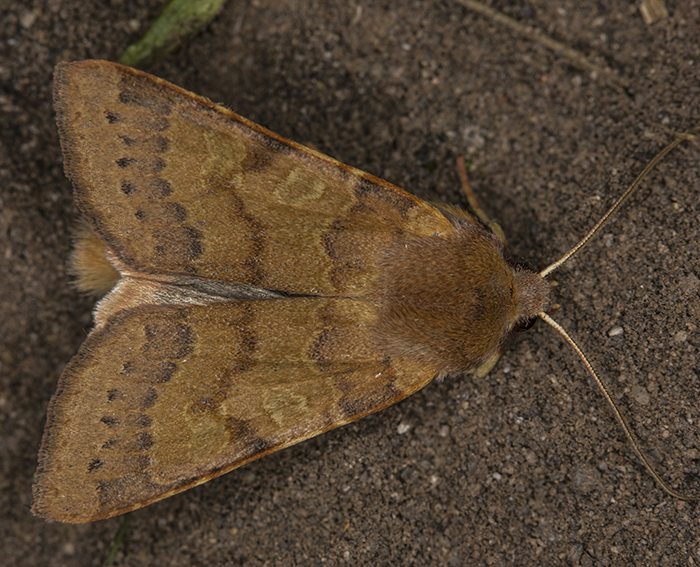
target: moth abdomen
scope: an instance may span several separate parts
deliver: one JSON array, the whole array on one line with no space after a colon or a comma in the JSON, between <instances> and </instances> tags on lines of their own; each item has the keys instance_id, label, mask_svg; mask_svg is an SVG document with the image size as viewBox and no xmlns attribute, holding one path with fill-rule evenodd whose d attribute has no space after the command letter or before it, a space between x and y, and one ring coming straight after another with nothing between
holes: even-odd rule
<instances>
[{"instance_id":1,"label":"moth abdomen","mask_svg":"<svg viewBox=\"0 0 700 567\"><path fill-rule=\"evenodd\" d=\"M71 271L76 278L76 285L80 291L96 295L103 295L112 289L118 281L120 276L119 272L110 260L110 254L104 241L85 223L81 223L78 228L71 257L70 266Z\"/></svg>"}]
</instances>

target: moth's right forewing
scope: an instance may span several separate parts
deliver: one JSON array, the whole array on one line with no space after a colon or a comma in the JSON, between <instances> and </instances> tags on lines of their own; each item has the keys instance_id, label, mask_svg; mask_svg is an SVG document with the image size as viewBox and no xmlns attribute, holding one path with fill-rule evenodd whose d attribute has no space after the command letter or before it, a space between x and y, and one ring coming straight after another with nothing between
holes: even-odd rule
<instances>
[{"instance_id":1,"label":"moth's right forewing","mask_svg":"<svg viewBox=\"0 0 700 567\"><path fill-rule=\"evenodd\" d=\"M82 212L120 260L133 270L154 274L185 274L286 292L327 295L365 294L376 278L378 258L388 245L406 238L452 233L454 227L436 208L390 184L281 137L205 99L145 73L101 60L58 65L55 80L55 100L66 171L75 184L77 200Z\"/></svg>"},{"instance_id":2,"label":"moth's right forewing","mask_svg":"<svg viewBox=\"0 0 700 567\"><path fill-rule=\"evenodd\" d=\"M259 457L392 405L430 382L436 371L408 358L395 361L378 348L374 336L378 314L371 304L362 301L294 298L222 303L189 307L168 306L139 308L114 316L103 329L91 335L65 371L51 403L35 481L33 511L44 518L69 522L87 522L127 512L209 480Z\"/></svg>"}]
</instances>

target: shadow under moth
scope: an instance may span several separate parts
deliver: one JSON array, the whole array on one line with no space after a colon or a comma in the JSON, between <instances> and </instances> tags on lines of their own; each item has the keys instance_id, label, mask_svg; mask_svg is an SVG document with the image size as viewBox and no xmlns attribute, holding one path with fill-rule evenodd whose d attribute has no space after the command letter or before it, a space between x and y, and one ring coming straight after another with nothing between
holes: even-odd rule
<instances>
[{"instance_id":1,"label":"shadow under moth","mask_svg":"<svg viewBox=\"0 0 700 567\"><path fill-rule=\"evenodd\" d=\"M105 294L95 307L93 330L64 370L49 408L34 484L33 512L47 519L79 523L112 517L144 506L212 479L258 458L380 410L418 391L437 376L492 366L504 336L518 323L540 316L568 338L599 385L644 464L666 491L682 498L653 471L602 383L575 344L545 312L549 293L546 270L539 274L514 268L504 261L502 240L469 212L434 206L389 183L277 135L208 100L132 68L105 61L65 62L56 67L54 97L66 173L73 183L77 205L86 222L72 258L81 288Z\"/></svg>"}]
</instances>

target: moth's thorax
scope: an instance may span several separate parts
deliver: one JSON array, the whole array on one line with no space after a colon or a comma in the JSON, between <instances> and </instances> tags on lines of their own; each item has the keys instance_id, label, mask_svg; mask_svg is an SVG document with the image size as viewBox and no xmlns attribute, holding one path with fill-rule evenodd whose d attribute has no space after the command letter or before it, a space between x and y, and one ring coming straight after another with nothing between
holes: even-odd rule
<instances>
[{"instance_id":1,"label":"moth's thorax","mask_svg":"<svg viewBox=\"0 0 700 567\"><path fill-rule=\"evenodd\" d=\"M535 274L513 270L503 258L501 245L493 236L472 223L460 223L453 234L412 240L393 247L385 256L378 299L382 305L378 334L391 356L414 357L448 372L473 368L497 349L500 342L519 318L530 316L537 302L544 303L546 298L533 276L545 282Z\"/></svg>"}]
</instances>

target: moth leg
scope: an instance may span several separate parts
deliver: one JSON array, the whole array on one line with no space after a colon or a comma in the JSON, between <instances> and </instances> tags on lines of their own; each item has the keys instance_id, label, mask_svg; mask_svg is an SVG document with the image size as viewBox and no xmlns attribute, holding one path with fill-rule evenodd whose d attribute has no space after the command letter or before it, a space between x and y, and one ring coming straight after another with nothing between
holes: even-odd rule
<instances>
[{"instance_id":1,"label":"moth leg","mask_svg":"<svg viewBox=\"0 0 700 567\"><path fill-rule=\"evenodd\" d=\"M477 378L483 378L487 376L499 361L502 354L498 349L486 359L476 368L470 372L474 376Z\"/></svg>"},{"instance_id":2,"label":"moth leg","mask_svg":"<svg viewBox=\"0 0 700 567\"><path fill-rule=\"evenodd\" d=\"M464 158L461 154L456 160L456 163L462 189L468 202L469 206L480 221L491 230L494 235L499 239L504 246L506 245L506 238L504 232L498 223L489 216L481 206L471 185L468 180Z\"/></svg>"}]
</instances>

